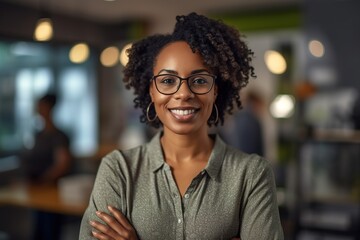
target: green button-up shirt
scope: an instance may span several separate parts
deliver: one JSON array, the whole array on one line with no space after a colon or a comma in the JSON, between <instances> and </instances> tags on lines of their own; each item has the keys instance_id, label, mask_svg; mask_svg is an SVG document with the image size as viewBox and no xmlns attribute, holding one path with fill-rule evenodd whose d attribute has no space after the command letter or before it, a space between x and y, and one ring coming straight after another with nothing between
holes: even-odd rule
<instances>
[{"instance_id":1,"label":"green button-up shirt","mask_svg":"<svg viewBox=\"0 0 360 240\"><path fill-rule=\"evenodd\" d=\"M82 219L79 239L96 239L91 236L90 220L99 220L94 212L98 210L107 212L107 205L115 206L124 214L134 227L140 239L176 239L230 239L237 236L244 240L256 240L283 239L283 235L279 217L273 173L270 164L262 158L256 155L249 155L228 146L217 136L212 136L216 141L207 165L192 181L183 198L179 193L170 168L164 159L160 141L161 134L159 133L148 143L129 150L120 151L116 150L105 156L100 165L88 207Z\"/></svg>"}]
</instances>

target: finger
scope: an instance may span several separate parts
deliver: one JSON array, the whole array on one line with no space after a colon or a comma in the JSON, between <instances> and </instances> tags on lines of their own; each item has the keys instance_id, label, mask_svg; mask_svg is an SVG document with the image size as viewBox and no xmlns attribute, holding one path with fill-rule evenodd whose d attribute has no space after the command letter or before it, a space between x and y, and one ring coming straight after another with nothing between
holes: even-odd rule
<instances>
[{"instance_id":1,"label":"finger","mask_svg":"<svg viewBox=\"0 0 360 240\"><path fill-rule=\"evenodd\" d=\"M100 232L98 232L94 230L93 229L92 234L93 236L98 239L103 240L115 240L109 236L106 235Z\"/></svg>"},{"instance_id":2,"label":"finger","mask_svg":"<svg viewBox=\"0 0 360 240\"><path fill-rule=\"evenodd\" d=\"M126 237L130 234L129 233L128 229L123 226L119 221L112 216L104 212L96 211L96 215L108 225L102 225L105 226L107 229L107 234L114 238L119 235Z\"/></svg>"},{"instance_id":3,"label":"finger","mask_svg":"<svg viewBox=\"0 0 360 240\"><path fill-rule=\"evenodd\" d=\"M110 212L117 220L120 224L128 230L133 230L133 228L132 226L124 215L117 209L111 206L108 206L108 208Z\"/></svg>"},{"instance_id":4,"label":"finger","mask_svg":"<svg viewBox=\"0 0 360 240\"><path fill-rule=\"evenodd\" d=\"M116 239L116 232L108 226L100 223L96 221L90 221L90 225L97 231L92 231L93 235L99 239L107 239L109 240Z\"/></svg>"}]
</instances>

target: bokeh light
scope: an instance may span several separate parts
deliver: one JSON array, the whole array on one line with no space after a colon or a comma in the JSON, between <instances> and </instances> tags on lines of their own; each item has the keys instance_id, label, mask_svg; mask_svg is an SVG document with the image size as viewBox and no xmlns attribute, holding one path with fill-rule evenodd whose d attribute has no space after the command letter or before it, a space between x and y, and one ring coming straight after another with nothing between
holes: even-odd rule
<instances>
[{"instance_id":1,"label":"bokeh light","mask_svg":"<svg viewBox=\"0 0 360 240\"><path fill-rule=\"evenodd\" d=\"M274 73L275 74L281 74L285 72L287 68L287 65L285 59L279 52L271 50L265 52L264 58L266 65L270 72Z\"/></svg>"}]
</instances>

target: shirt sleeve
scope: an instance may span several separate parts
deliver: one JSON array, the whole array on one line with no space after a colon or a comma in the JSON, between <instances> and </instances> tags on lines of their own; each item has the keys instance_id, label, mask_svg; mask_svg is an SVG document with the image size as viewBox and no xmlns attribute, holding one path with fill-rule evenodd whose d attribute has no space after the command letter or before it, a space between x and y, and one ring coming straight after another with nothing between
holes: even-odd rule
<instances>
[{"instance_id":1,"label":"shirt sleeve","mask_svg":"<svg viewBox=\"0 0 360 240\"><path fill-rule=\"evenodd\" d=\"M240 232L240 238L243 240L283 240L283 232L280 220L276 194L276 190L273 172L271 166L266 160L260 158L250 176L252 180L250 184L251 187L246 191L247 197L240 217L241 221Z\"/></svg>"},{"instance_id":2,"label":"shirt sleeve","mask_svg":"<svg viewBox=\"0 0 360 240\"><path fill-rule=\"evenodd\" d=\"M107 206L110 205L118 209L124 213L125 210L123 206L122 201L124 197L124 179L121 173L119 161L116 157L120 155L113 152L107 156L102 160L98 170L93 189L90 197L89 204L83 216L80 229L79 240L97 239L92 236L92 228L89 222L93 220L97 221L102 222L96 215L95 213L97 210L105 212L108 212Z\"/></svg>"}]
</instances>

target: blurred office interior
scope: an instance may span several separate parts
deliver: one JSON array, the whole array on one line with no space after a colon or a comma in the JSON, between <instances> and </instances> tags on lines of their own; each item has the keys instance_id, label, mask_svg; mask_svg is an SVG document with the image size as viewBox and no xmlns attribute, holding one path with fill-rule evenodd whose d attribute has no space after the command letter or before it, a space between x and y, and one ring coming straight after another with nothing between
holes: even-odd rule
<instances>
[{"instance_id":1,"label":"blurred office interior","mask_svg":"<svg viewBox=\"0 0 360 240\"><path fill-rule=\"evenodd\" d=\"M112 0L0 0L0 239L28 239L32 226L30 214L33 208L51 209L39 203L27 203L26 191L14 193L4 191L21 179L20 161L16 154L23 148L31 148L34 140L34 132L41 124L35 108L36 100L47 92L55 92L60 99L54 113L55 123L71 137L71 148L75 161L71 174L63 179L59 185L59 198L68 202L81 201L86 202L96 170L102 157L115 148L126 149L145 142L155 132L139 122L139 112L133 108L132 93L126 90L122 81L122 70L125 63L124 51L133 42L149 34L170 32L175 22L175 16L195 11L223 21L237 28L244 34L251 49L255 52L254 65L257 78L252 80L243 93L255 92L262 97L263 104L258 114L263 131L264 157L272 163L276 179L280 214L286 239L305 240L351 240L360 239L360 71L359 63L360 49L360 2L356 0L264 0L249 1L229 0L190 1L138 0L134 1ZM62 239L76 239L78 232L83 208L79 207L72 212L71 207L60 210L55 206L55 212L63 216L62 229ZM237 124L236 119L229 116L223 127L216 131L232 132L232 128ZM14 198L10 194L21 194ZM41 32L35 36L36 29Z\"/></svg>"}]
</instances>

